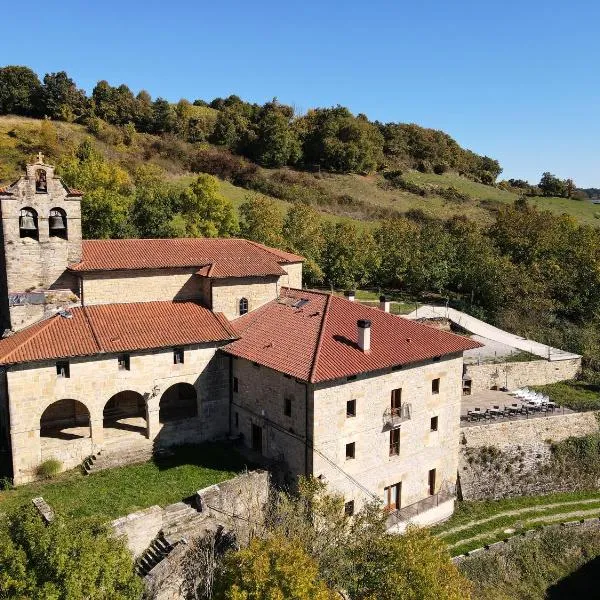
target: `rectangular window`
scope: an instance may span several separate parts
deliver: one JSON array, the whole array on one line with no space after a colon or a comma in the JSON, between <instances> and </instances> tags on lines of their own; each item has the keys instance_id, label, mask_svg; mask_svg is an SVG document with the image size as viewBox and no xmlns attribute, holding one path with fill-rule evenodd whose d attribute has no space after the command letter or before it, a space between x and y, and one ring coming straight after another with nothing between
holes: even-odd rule
<instances>
[{"instance_id":1,"label":"rectangular window","mask_svg":"<svg viewBox=\"0 0 600 600\"><path fill-rule=\"evenodd\" d=\"M233 392L237 393L239 390L239 381L237 377L234 377L233 380Z\"/></svg>"},{"instance_id":2,"label":"rectangular window","mask_svg":"<svg viewBox=\"0 0 600 600\"><path fill-rule=\"evenodd\" d=\"M70 365L68 361L62 361L56 363L56 372L58 377L65 378L70 378Z\"/></svg>"},{"instance_id":3,"label":"rectangular window","mask_svg":"<svg viewBox=\"0 0 600 600\"><path fill-rule=\"evenodd\" d=\"M346 417L355 417L356 415L356 400L354 399L347 401Z\"/></svg>"},{"instance_id":4,"label":"rectangular window","mask_svg":"<svg viewBox=\"0 0 600 600\"><path fill-rule=\"evenodd\" d=\"M345 502L344 508L344 512L345 516L350 517L354 515L354 502L352 499L351 501Z\"/></svg>"},{"instance_id":5,"label":"rectangular window","mask_svg":"<svg viewBox=\"0 0 600 600\"><path fill-rule=\"evenodd\" d=\"M384 508L388 510L398 510L401 506L401 483L397 483L390 486L384 488Z\"/></svg>"},{"instance_id":6,"label":"rectangular window","mask_svg":"<svg viewBox=\"0 0 600 600\"><path fill-rule=\"evenodd\" d=\"M288 417L291 417L292 411L292 402L291 398L287 397L284 400L284 415Z\"/></svg>"},{"instance_id":7,"label":"rectangular window","mask_svg":"<svg viewBox=\"0 0 600 600\"><path fill-rule=\"evenodd\" d=\"M432 380L432 394L439 394L440 388L440 379L438 378Z\"/></svg>"},{"instance_id":8,"label":"rectangular window","mask_svg":"<svg viewBox=\"0 0 600 600\"><path fill-rule=\"evenodd\" d=\"M392 416L401 416L401 405L402 389L398 388L391 391L391 399L390 403L391 411Z\"/></svg>"},{"instance_id":9,"label":"rectangular window","mask_svg":"<svg viewBox=\"0 0 600 600\"><path fill-rule=\"evenodd\" d=\"M389 433L390 434L389 441L389 456L395 456L399 455L400 445L400 428L391 429Z\"/></svg>"},{"instance_id":10,"label":"rectangular window","mask_svg":"<svg viewBox=\"0 0 600 600\"><path fill-rule=\"evenodd\" d=\"M430 427L430 429L433 433L434 432L438 431L438 417L436 416L431 418Z\"/></svg>"},{"instance_id":11,"label":"rectangular window","mask_svg":"<svg viewBox=\"0 0 600 600\"><path fill-rule=\"evenodd\" d=\"M130 369L130 355L128 354L123 354L118 356L118 369L121 370L125 370L129 371Z\"/></svg>"},{"instance_id":12,"label":"rectangular window","mask_svg":"<svg viewBox=\"0 0 600 600\"><path fill-rule=\"evenodd\" d=\"M346 460L353 459L355 458L355 442L350 443L346 444Z\"/></svg>"},{"instance_id":13,"label":"rectangular window","mask_svg":"<svg viewBox=\"0 0 600 600\"><path fill-rule=\"evenodd\" d=\"M239 428L239 413L237 412L235 412L235 427L238 428Z\"/></svg>"},{"instance_id":14,"label":"rectangular window","mask_svg":"<svg viewBox=\"0 0 600 600\"><path fill-rule=\"evenodd\" d=\"M173 352L174 360L174 364L183 364L184 362L184 349L182 348L175 348Z\"/></svg>"}]
</instances>

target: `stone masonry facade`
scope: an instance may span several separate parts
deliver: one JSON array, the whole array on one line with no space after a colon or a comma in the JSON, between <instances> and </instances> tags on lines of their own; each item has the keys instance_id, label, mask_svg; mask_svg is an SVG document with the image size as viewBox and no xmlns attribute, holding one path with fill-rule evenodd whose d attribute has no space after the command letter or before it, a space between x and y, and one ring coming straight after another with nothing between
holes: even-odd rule
<instances>
[{"instance_id":1,"label":"stone masonry facade","mask_svg":"<svg viewBox=\"0 0 600 600\"><path fill-rule=\"evenodd\" d=\"M401 483L400 506L407 506L429 496L429 472L435 468L435 491L451 491L455 484L458 465L457 447L459 442L462 356L452 356L445 359L407 366L399 370L364 375L350 381L335 381L325 384L308 384L243 359L233 359L233 376L232 433L241 435L246 445L251 447L256 444L254 436L260 435L263 455L284 463L293 474L319 476L358 508L367 500L384 500L384 488ZM390 428L383 417L390 406L391 391L402 389L402 403L410 404L410 418L400 425L399 455L390 455ZM355 443L355 458L346 460L346 444ZM347 416L347 402L355 400L356 416ZM432 393L432 380L440 379L439 393ZM433 432L432 418L438 418Z\"/></svg>"}]
</instances>

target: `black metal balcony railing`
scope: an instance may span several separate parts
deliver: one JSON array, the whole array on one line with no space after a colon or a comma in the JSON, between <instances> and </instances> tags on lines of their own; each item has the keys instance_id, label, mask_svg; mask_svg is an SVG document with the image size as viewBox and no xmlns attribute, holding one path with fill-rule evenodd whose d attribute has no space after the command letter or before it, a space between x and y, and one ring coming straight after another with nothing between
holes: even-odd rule
<instances>
[{"instance_id":1,"label":"black metal balcony railing","mask_svg":"<svg viewBox=\"0 0 600 600\"><path fill-rule=\"evenodd\" d=\"M400 523L409 521L415 517L444 503L455 498L455 493L452 491L440 491L440 492L407 506L390 512L388 516L387 525L389 527Z\"/></svg>"},{"instance_id":2,"label":"black metal balcony railing","mask_svg":"<svg viewBox=\"0 0 600 600\"><path fill-rule=\"evenodd\" d=\"M384 425L388 427L396 427L402 423L411 419L411 405L408 403L404 403L399 407L389 408L384 412L383 419Z\"/></svg>"}]
</instances>

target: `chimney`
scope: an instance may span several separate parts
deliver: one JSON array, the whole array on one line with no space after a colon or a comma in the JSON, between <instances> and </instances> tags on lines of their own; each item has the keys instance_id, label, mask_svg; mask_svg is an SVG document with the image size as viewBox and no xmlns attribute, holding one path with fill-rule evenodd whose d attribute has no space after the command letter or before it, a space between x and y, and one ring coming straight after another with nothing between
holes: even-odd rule
<instances>
[{"instance_id":1,"label":"chimney","mask_svg":"<svg viewBox=\"0 0 600 600\"><path fill-rule=\"evenodd\" d=\"M389 313L390 311L390 301L383 295L379 297L380 305L380 309L384 312Z\"/></svg>"},{"instance_id":2,"label":"chimney","mask_svg":"<svg viewBox=\"0 0 600 600\"><path fill-rule=\"evenodd\" d=\"M371 338L371 320L362 319L357 321L358 339L358 345L361 350L365 353L370 352Z\"/></svg>"},{"instance_id":3,"label":"chimney","mask_svg":"<svg viewBox=\"0 0 600 600\"><path fill-rule=\"evenodd\" d=\"M349 302L354 302L355 298L355 291L351 290L347 290L349 291L345 291L344 294Z\"/></svg>"}]
</instances>

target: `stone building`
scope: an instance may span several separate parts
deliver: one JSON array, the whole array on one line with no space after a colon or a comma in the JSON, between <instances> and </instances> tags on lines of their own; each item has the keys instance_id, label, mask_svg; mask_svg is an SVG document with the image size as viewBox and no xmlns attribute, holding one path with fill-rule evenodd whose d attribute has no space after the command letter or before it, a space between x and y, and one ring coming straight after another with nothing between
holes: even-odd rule
<instances>
[{"instance_id":1,"label":"stone building","mask_svg":"<svg viewBox=\"0 0 600 600\"><path fill-rule=\"evenodd\" d=\"M14 185L0 190L2 216L4 321L7 334L0 344L0 450L9 448L13 479L17 485L35 479L37 467L47 458L59 458L64 468L72 468L92 454L130 460L134 451L151 452L165 446L234 436L259 455L285 464L292 475L316 475L346 496L348 514L370 499L379 498L394 514L413 510L423 522L441 519L453 510L452 487L456 478L463 351L477 346L477 342L389 314L385 302L379 310L323 293L302 291L302 257L241 239L81 240L80 193L65 187L40 157Z\"/></svg>"}]
</instances>

